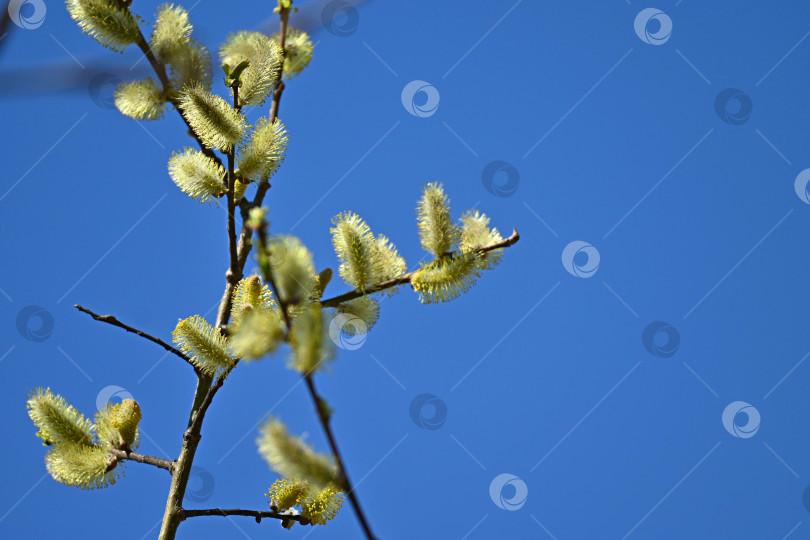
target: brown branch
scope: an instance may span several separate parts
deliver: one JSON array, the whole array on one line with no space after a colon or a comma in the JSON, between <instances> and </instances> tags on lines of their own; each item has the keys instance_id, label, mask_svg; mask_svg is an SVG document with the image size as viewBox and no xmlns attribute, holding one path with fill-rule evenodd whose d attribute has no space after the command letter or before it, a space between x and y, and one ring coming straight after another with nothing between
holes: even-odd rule
<instances>
[{"instance_id":1,"label":"brown branch","mask_svg":"<svg viewBox=\"0 0 810 540\"><path fill-rule=\"evenodd\" d=\"M173 476L159 538L161 540L174 540L179 523L190 515L181 506L189 479L191 467L201 435L200 435L205 414L215 395L236 363L232 367L220 376L215 382L211 376L198 371L198 381L189 417L188 429L184 433L180 455L176 461L177 474ZM247 225L250 208L261 206L270 184L266 181L259 182L254 200L249 203L245 200L239 202L243 223L238 242L235 241L235 206L233 200L233 192L235 185L235 176L233 172L233 163L229 161L229 199L228 203L229 215L229 241L230 263L226 276L226 285L219 307L215 326L222 330L227 326L231 314L233 291L241 276L252 246L250 239L252 232ZM168 93L169 89L165 75L165 68L154 57L142 36L139 45L149 59L164 84L164 91ZM282 65L279 75L279 83L274 90L271 108L271 121L275 121L284 86L281 80ZM283 31L280 40L283 53L286 34L286 24L290 10L281 8L280 13ZM222 164L221 160L203 145L181 112L184 120L189 127L191 133L198 141L206 154L213 158L217 163ZM234 243L236 247L236 256L234 265ZM224 515L220 512L211 515Z\"/></svg>"},{"instance_id":2,"label":"brown branch","mask_svg":"<svg viewBox=\"0 0 810 540\"><path fill-rule=\"evenodd\" d=\"M88 309L77 304L73 306L81 311L90 315L95 320L107 323L114 326L118 327L135 334L161 346L166 350L176 355L186 361L196 369L190 358L182 352L162 340L144 332L121 322L115 317L111 315L99 315Z\"/></svg>"},{"instance_id":3,"label":"brown branch","mask_svg":"<svg viewBox=\"0 0 810 540\"><path fill-rule=\"evenodd\" d=\"M136 44L141 50L146 57L161 82L163 92L167 100L173 104L188 128L189 134L196 140L202 151L205 155L217 162L220 166L224 166L220 158L209 148L204 144L199 136L192 127L188 120L179 108L176 97L172 93L171 84L166 71L165 65L155 56L143 34L139 28Z\"/></svg>"},{"instance_id":4,"label":"brown branch","mask_svg":"<svg viewBox=\"0 0 810 540\"><path fill-rule=\"evenodd\" d=\"M270 112L270 123L276 120L280 103L281 97L285 87L283 80L283 73L284 63L282 60L278 75L278 81L274 89ZM289 15L289 9L280 9L280 21L279 42L282 52L282 57L285 58L287 53L285 48L286 44L286 37Z\"/></svg>"},{"instance_id":5,"label":"brown branch","mask_svg":"<svg viewBox=\"0 0 810 540\"><path fill-rule=\"evenodd\" d=\"M119 460L130 460L146 464L152 465L159 468L167 470L170 474L174 474L174 462L164 459L148 455L139 454L131 451L114 448L107 450Z\"/></svg>"},{"instance_id":6,"label":"brown branch","mask_svg":"<svg viewBox=\"0 0 810 540\"><path fill-rule=\"evenodd\" d=\"M251 208L260 207L267 192L271 186L267 180L261 180L258 185L253 201L248 201L243 198L239 204L243 223L237 246L237 260L241 276L252 246L250 239L252 230L246 225ZM231 285L229 280L219 305L216 327L223 329L228 323L232 306L232 296L235 285ZM285 88L283 80L283 61L278 74L278 81L274 88L269 117L271 123L276 121L282 95ZM279 43L282 50L282 55L286 56L285 44L289 15L289 9L280 9L280 15L281 23Z\"/></svg>"},{"instance_id":7,"label":"brown branch","mask_svg":"<svg viewBox=\"0 0 810 540\"><path fill-rule=\"evenodd\" d=\"M203 399L200 403L196 411L184 437L189 438L199 438L204 417L215 395L222 386L230 373L236 366L240 359L236 359L230 368L226 369L215 381L208 389Z\"/></svg>"},{"instance_id":8,"label":"brown branch","mask_svg":"<svg viewBox=\"0 0 810 540\"><path fill-rule=\"evenodd\" d=\"M305 379L311 397L313 401L320 421L325 433L339 469L340 479L343 491L346 493L350 500L363 530L368 540L374 540L375 538L370 528L349 480L347 473L330 426L330 420L326 402L318 395L311 372L305 375Z\"/></svg>"},{"instance_id":9,"label":"brown branch","mask_svg":"<svg viewBox=\"0 0 810 540\"><path fill-rule=\"evenodd\" d=\"M356 289L340 295L321 301L322 307L335 307L344 302L381 291L393 287L406 284L410 284L411 279L415 275L417 271L413 271L399 277L388 280L377 285L363 290ZM500 242L475 250L479 253L485 253L496 249L500 249L512 246L519 241L520 236L517 230L513 229L512 235Z\"/></svg>"},{"instance_id":10,"label":"brown branch","mask_svg":"<svg viewBox=\"0 0 810 540\"><path fill-rule=\"evenodd\" d=\"M232 306L232 297L234 289L243 276L244 263L240 264L236 232L235 215L236 210L234 198L235 194L236 175L234 169L235 163L235 148L231 148L227 153L228 168L227 177L227 211L228 215L227 224L229 252L229 267L226 273L226 286L222 300L220 304L217 316L217 326L221 328L227 324ZM240 111L238 97L238 84L232 87L234 110Z\"/></svg>"},{"instance_id":11,"label":"brown branch","mask_svg":"<svg viewBox=\"0 0 810 540\"><path fill-rule=\"evenodd\" d=\"M220 516L225 517L234 515L254 517L259 524L263 518L272 518L282 520L289 520L303 522L308 521L302 515L293 515L285 514L273 511L261 511L237 509L226 509L215 508L211 509L183 509L180 513L181 521L191 517L206 516Z\"/></svg>"},{"instance_id":12,"label":"brown branch","mask_svg":"<svg viewBox=\"0 0 810 540\"><path fill-rule=\"evenodd\" d=\"M375 540L373 535L350 482L329 423L329 414L327 404L317 393L312 375L315 368L302 375L306 382L320 421L325 432L338 467L341 489L346 492L354 508L363 530L368 540ZM292 323L286 300L279 293L270 265L265 265L264 261L271 255L267 252L267 243L266 232L267 224L265 220L256 228L260 243L258 248L260 263L266 271L263 276L273 289L282 313L287 330L285 339L289 340L292 328Z\"/></svg>"}]
</instances>

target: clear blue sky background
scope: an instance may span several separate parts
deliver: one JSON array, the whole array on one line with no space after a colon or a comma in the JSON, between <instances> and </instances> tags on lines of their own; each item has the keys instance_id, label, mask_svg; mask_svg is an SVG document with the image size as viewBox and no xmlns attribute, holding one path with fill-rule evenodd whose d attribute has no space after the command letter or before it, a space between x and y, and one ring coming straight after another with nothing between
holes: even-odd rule
<instances>
[{"instance_id":1,"label":"clear blue sky background","mask_svg":"<svg viewBox=\"0 0 810 540\"><path fill-rule=\"evenodd\" d=\"M636 33L633 21L646 4L620 0L597 2L446 2L370 2L361 8L355 32L341 38L315 24L316 54L308 70L287 85L279 114L290 132L289 152L268 196L274 232L298 234L313 251L318 268L337 267L329 236L330 219L342 210L355 210L378 232L390 235L412 267L422 259L413 210L422 183L444 181L456 216L477 205L503 233L517 227L522 239L471 292L451 304L423 306L410 290L383 302L381 320L360 349L341 352L332 372L316 379L335 410L334 428L360 499L379 538L560 538L810 538L810 518L802 496L810 483L809 305L807 233L810 227L810 205L795 193L795 177L810 165L809 6L806 2L663 1L653 6L665 13ZM42 448L23 406L28 390L47 385L90 415L100 392L114 384L142 404L143 453L173 458L179 450L195 382L189 367L146 341L88 318L71 307L76 302L168 339L178 319L202 313L212 320L222 291L227 260L224 211L188 200L170 181L165 167L171 152L191 143L177 114L143 125L100 105L85 84L69 94L3 95L0 296L0 387L3 487L0 493L0 537L156 538L170 480L165 471L131 462L119 485L91 493L62 486L46 475ZM187 507L267 508L263 494L275 477L256 452L257 423L271 410L322 451L327 446L303 384L278 358L238 367L206 417ZM69 19L62 2L48 2L43 25L4 37L0 65L8 89L8 69L54 62L92 72L101 60L123 73L140 58L134 48L121 56L101 48ZM328 528L283 530L273 521L258 525L249 518L196 518L181 525L179 538L358 538L357 520L348 505ZM270 14L271 2L202 2L190 12L199 38L215 51L230 31L254 28ZM425 118L409 114L400 101L403 88L413 80L427 81L439 94L438 108ZM563 266L562 250L573 241L587 242L600 254L599 268L588 278L576 277ZM496 159L513 166L517 189L500 197L486 189L482 171ZM18 331L18 314L28 305L41 306L54 322L38 342ZM437 397L420 411L425 420L447 407L439 429L420 428L408 412L414 399L425 392ZM500 509L489 494L492 481L504 472L518 477L499 492L517 510ZM724 428L722 412L736 400L753 407L735 416ZM715 99L728 87L741 91L720 109L730 124L716 112ZM158 2L135 0L134 9L150 21ZM644 343L643 332L655 320L670 324ZM653 44L667 18L673 23L670 37ZM761 421L753 437L739 431L758 415ZM588 269L587 253L581 252L568 267ZM22 325L35 338L41 316ZM506 170L493 178L496 188L507 183ZM333 281L327 296L347 290Z\"/></svg>"}]
</instances>

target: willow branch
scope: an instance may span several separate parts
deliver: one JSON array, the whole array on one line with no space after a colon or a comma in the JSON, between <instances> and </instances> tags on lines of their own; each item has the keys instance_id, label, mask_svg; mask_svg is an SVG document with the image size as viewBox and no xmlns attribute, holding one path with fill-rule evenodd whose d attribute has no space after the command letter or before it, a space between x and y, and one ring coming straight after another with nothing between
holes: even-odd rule
<instances>
[{"instance_id":1,"label":"willow branch","mask_svg":"<svg viewBox=\"0 0 810 540\"><path fill-rule=\"evenodd\" d=\"M278 82L274 88L273 97L270 110L270 123L276 120L282 94L284 90L283 74L284 62L282 61L278 76ZM279 44L282 50L282 58L286 57L287 52L285 47L286 45L286 37L289 15L289 9L282 9L280 12L280 19Z\"/></svg>"},{"instance_id":2,"label":"willow branch","mask_svg":"<svg viewBox=\"0 0 810 540\"><path fill-rule=\"evenodd\" d=\"M401 276L383 282L375 286L367 288L363 290L356 289L340 295L321 301L322 307L335 307L344 302L385 290L399 285L410 284L411 280L418 271L412 271ZM517 230L513 229L512 235L500 242L483 247L476 250L477 253L482 254L487 252L512 246L519 241L520 236Z\"/></svg>"},{"instance_id":3,"label":"willow branch","mask_svg":"<svg viewBox=\"0 0 810 540\"><path fill-rule=\"evenodd\" d=\"M241 275L252 247L250 239L252 230L246 225L251 208L260 207L267 192L271 186L267 180L261 180L258 185L253 201L247 201L244 197L239 204L243 223L237 245L237 259ZM218 310L217 327L223 329L228 323L232 306L232 300L233 288L226 287ZM285 88L283 80L283 61L278 73L278 81L275 86L269 113L269 118L271 123L276 121L282 95ZM280 15L281 25L279 43L282 50L282 56L286 56L286 34L289 17L289 9L280 9Z\"/></svg>"},{"instance_id":4,"label":"willow branch","mask_svg":"<svg viewBox=\"0 0 810 540\"><path fill-rule=\"evenodd\" d=\"M227 181L227 194L228 232L229 254L230 261L228 270L226 272L226 285L217 315L217 326L221 328L227 324L232 306L233 291L243 275L244 263L240 264L236 232L235 215L236 210L234 198L236 179L234 168L236 150L234 146L227 153L228 168ZM232 89L234 110L240 111L240 107L238 103L238 85L233 85Z\"/></svg>"},{"instance_id":5,"label":"willow branch","mask_svg":"<svg viewBox=\"0 0 810 540\"><path fill-rule=\"evenodd\" d=\"M166 350L176 355L184 360L191 365L196 368L189 357L179 350L160 339L135 328L121 322L115 317L111 315L99 315L88 309L77 304L73 306L81 311L90 315L95 320L107 323L114 326L118 327L135 334L161 346Z\"/></svg>"},{"instance_id":6,"label":"willow branch","mask_svg":"<svg viewBox=\"0 0 810 540\"><path fill-rule=\"evenodd\" d=\"M120 460L126 459L146 464L152 465L159 468L167 470L170 474L174 474L174 462L164 459L148 455L139 454L128 450L124 450L115 448L110 448L109 452Z\"/></svg>"},{"instance_id":7,"label":"willow branch","mask_svg":"<svg viewBox=\"0 0 810 540\"><path fill-rule=\"evenodd\" d=\"M197 509L189 510L184 508L181 512L181 521L191 517L208 516L218 516L225 517L233 515L254 517L259 524L263 518L270 518L282 520L305 521L302 515L292 515L271 511L261 511L237 509L228 509L214 508L212 509Z\"/></svg>"},{"instance_id":8,"label":"willow branch","mask_svg":"<svg viewBox=\"0 0 810 540\"><path fill-rule=\"evenodd\" d=\"M199 405L188 428L185 436L192 438L199 438L203 419L215 395L222 386L230 373L236 366L239 361L237 358L230 368L226 369L214 382L207 391Z\"/></svg>"},{"instance_id":9,"label":"willow branch","mask_svg":"<svg viewBox=\"0 0 810 540\"><path fill-rule=\"evenodd\" d=\"M173 540L180 522L189 514L181 507L188 482L192 465L201 436L200 435L205 414L215 395L236 363L215 381L210 376L198 371L198 381L189 417L188 428L184 433L181 451L176 463L177 474L173 475L160 533L159 540ZM247 229L247 216L251 207L260 206L270 185L266 180L259 184L255 198L249 205L243 200L240 204L243 220L242 228L236 248L236 272L232 271L234 264L233 250L229 249L231 263L226 274L226 286L219 307L215 326L223 330L227 325L231 314L234 283L233 278L242 274L251 246L249 229ZM164 67L155 58L142 36L139 45L156 70L168 96L169 86ZM234 219L235 206L233 200L233 165L229 163L229 222ZM276 115L283 85L274 91L272 109ZM205 155L214 154L203 145L189 125L190 132L198 141ZM229 247L233 245L235 234L230 234L231 230L235 230L235 220L232 229L229 225ZM281 9L281 16L283 26L289 14L289 9ZM215 156L211 156L217 163L222 164L221 160ZM180 111L186 124L190 124ZM274 114L270 119L275 120Z\"/></svg>"},{"instance_id":10,"label":"willow branch","mask_svg":"<svg viewBox=\"0 0 810 540\"><path fill-rule=\"evenodd\" d=\"M165 65L155 56L143 34L139 28L136 44L144 54L161 82L163 93L168 101L172 103L187 126L189 134L195 139L200 147L202 152L220 165L224 166L220 158L209 148L204 144L199 136L192 127L188 120L179 108L176 98L172 94L171 84L167 74Z\"/></svg>"},{"instance_id":11,"label":"willow branch","mask_svg":"<svg viewBox=\"0 0 810 540\"><path fill-rule=\"evenodd\" d=\"M368 540L374 540L374 536L359 503L347 474L346 470L331 429L329 415L324 401L317 392L311 372L305 375L307 387L314 403L321 424L325 433L339 469L340 479L343 491L347 494L354 509L363 530Z\"/></svg>"}]
</instances>

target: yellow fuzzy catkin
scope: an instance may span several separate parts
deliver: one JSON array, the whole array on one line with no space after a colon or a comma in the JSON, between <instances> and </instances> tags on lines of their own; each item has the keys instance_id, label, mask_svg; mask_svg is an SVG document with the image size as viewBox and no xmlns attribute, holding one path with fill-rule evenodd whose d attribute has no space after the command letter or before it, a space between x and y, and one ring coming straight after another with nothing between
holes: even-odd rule
<instances>
[{"instance_id":1,"label":"yellow fuzzy catkin","mask_svg":"<svg viewBox=\"0 0 810 540\"><path fill-rule=\"evenodd\" d=\"M459 239L459 230L450 217L450 202L440 183L434 182L424 186L422 195L417 207L417 220L421 244L423 248L438 257L453 251Z\"/></svg>"},{"instance_id":2,"label":"yellow fuzzy catkin","mask_svg":"<svg viewBox=\"0 0 810 540\"><path fill-rule=\"evenodd\" d=\"M233 67L245 60L249 60L249 64L240 77L241 84L239 92L239 105L261 105L272 93L274 86L277 81L283 58L282 50L278 43L262 33L253 31L240 31L227 37L224 45L220 48L219 55L221 62Z\"/></svg>"},{"instance_id":3,"label":"yellow fuzzy catkin","mask_svg":"<svg viewBox=\"0 0 810 540\"><path fill-rule=\"evenodd\" d=\"M216 148L223 151L229 151L241 141L247 127L247 121L244 115L230 106L222 97L211 94L201 83L192 83L184 88L180 95L179 106L194 131L208 148Z\"/></svg>"},{"instance_id":4,"label":"yellow fuzzy catkin","mask_svg":"<svg viewBox=\"0 0 810 540\"><path fill-rule=\"evenodd\" d=\"M225 168L197 149L185 147L182 153L174 152L168 161L168 171L173 182L185 193L190 197L204 204L222 196L227 191L224 182Z\"/></svg>"},{"instance_id":5,"label":"yellow fuzzy catkin","mask_svg":"<svg viewBox=\"0 0 810 540\"><path fill-rule=\"evenodd\" d=\"M165 111L166 101L162 90L152 78L142 80L120 83L116 88L114 94L115 107L124 115L137 120L155 120L162 117Z\"/></svg>"},{"instance_id":6,"label":"yellow fuzzy catkin","mask_svg":"<svg viewBox=\"0 0 810 540\"><path fill-rule=\"evenodd\" d=\"M276 171L284 160L288 139L284 125L277 119L271 123L267 118L261 118L257 124L255 129L245 144L240 147L237 173L240 177L254 181L269 179Z\"/></svg>"},{"instance_id":7,"label":"yellow fuzzy catkin","mask_svg":"<svg viewBox=\"0 0 810 540\"><path fill-rule=\"evenodd\" d=\"M339 269L340 276L346 283L358 289L363 290L368 286L372 285L378 281L377 271L380 266L380 253L374 236L366 222L357 215L351 212L343 212L332 219L334 225L331 229L333 246L341 262Z\"/></svg>"},{"instance_id":8,"label":"yellow fuzzy catkin","mask_svg":"<svg viewBox=\"0 0 810 540\"><path fill-rule=\"evenodd\" d=\"M187 11L183 7L172 4L162 4L158 9L149 45L156 57L162 61L166 62L173 58L174 54L189 43L193 28L190 23Z\"/></svg>"},{"instance_id":9,"label":"yellow fuzzy catkin","mask_svg":"<svg viewBox=\"0 0 810 540\"><path fill-rule=\"evenodd\" d=\"M37 434L47 446L63 442L70 442L88 445L93 443L93 425L91 421L83 416L76 408L68 403L62 396L54 394L50 389L38 387L28 394L27 407L29 416L39 430Z\"/></svg>"},{"instance_id":10,"label":"yellow fuzzy catkin","mask_svg":"<svg viewBox=\"0 0 810 540\"><path fill-rule=\"evenodd\" d=\"M414 274L411 280L411 284L416 292L420 293L420 300L424 303L446 302L456 298L462 293L467 291L473 286L480 275L479 271L480 261L478 253L458 253L453 257L443 257L424 266Z\"/></svg>"},{"instance_id":11,"label":"yellow fuzzy catkin","mask_svg":"<svg viewBox=\"0 0 810 540\"><path fill-rule=\"evenodd\" d=\"M83 32L89 35L104 46L119 52L123 51L129 44L136 43L140 35L138 24L139 18L134 16L118 2L111 2L107 0L66 0L67 8L72 18L76 21Z\"/></svg>"},{"instance_id":12,"label":"yellow fuzzy catkin","mask_svg":"<svg viewBox=\"0 0 810 540\"><path fill-rule=\"evenodd\" d=\"M116 459L103 448L98 446L91 446L74 443L64 442L53 447L47 454L45 459L47 472L57 481L68 486L77 487L84 489L102 488L115 483L119 471L115 469Z\"/></svg>"},{"instance_id":13,"label":"yellow fuzzy catkin","mask_svg":"<svg viewBox=\"0 0 810 540\"><path fill-rule=\"evenodd\" d=\"M285 425L279 420L271 416L260 429L260 435L257 441L259 452L273 470L283 477L304 479L311 485L321 490L330 485L338 485L337 478L337 468L332 457L317 452L300 438L289 434Z\"/></svg>"},{"instance_id":14,"label":"yellow fuzzy catkin","mask_svg":"<svg viewBox=\"0 0 810 540\"><path fill-rule=\"evenodd\" d=\"M283 79L288 80L293 78L300 74L309 63L312 58L314 46L308 33L298 29L288 26L287 28L284 51L285 55L283 70ZM280 42L280 34L276 33L272 37L275 41Z\"/></svg>"},{"instance_id":15,"label":"yellow fuzzy catkin","mask_svg":"<svg viewBox=\"0 0 810 540\"><path fill-rule=\"evenodd\" d=\"M193 364L209 375L214 375L218 370L227 368L233 365L233 360L231 356L226 338L215 328L199 315L195 315L179 322L173 333L173 340L180 350L189 356Z\"/></svg>"}]
</instances>

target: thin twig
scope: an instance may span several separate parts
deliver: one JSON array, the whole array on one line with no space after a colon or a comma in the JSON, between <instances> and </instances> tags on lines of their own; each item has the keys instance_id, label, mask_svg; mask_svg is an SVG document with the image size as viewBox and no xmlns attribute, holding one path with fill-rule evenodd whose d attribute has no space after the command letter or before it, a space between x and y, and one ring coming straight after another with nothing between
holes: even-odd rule
<instances>
[{"instance_id":1,"label":"thin twig","mask_svg":"<svg viewBox=\"0 0 810 540\"><path fill-rule=\"evenodd\" d=\"M321 424L323 428L338 466L343 489L347 494L361 524L361 526L368 540L374 540L375 538L366 519L347 474L345 466L343 462L330 426L330 421L328 412L326 408L326 403L317 392L311 373L307 373L305 379L310 395L313 401Z\"/></svg>"},{"instance_id":2,"label":"thin twig","mask_svg":"<svg viewBox=\"0 0 810 540\"><path fill-rule=\"evenodd\" d=\"M186 361L196 369L190 358L182 352L160 339L135 328L121 322L115 317L111 315L98 315L89 309L77 304L73 306L81 311L90 315L95 320L107 323L114 326L118 327L135 334L161 346L166 350L176 355Z\"/></svg>"},{"instance_id":3,"label":"thin twig","mask_svg":"<svg viewBox=\"0 0 810 540\"><path fill-rule=\"evenodd\" d=\"M410 272L399 277L388 280L377 285L363 290L356 289L340 295L321 301L321 307L335 307L344 302L374 293L400 285L409 284L414 276L419 270ZM496 249L500 249L512 246L519 241L520 236L517 230L513 229L512 235L500 242L475 250L479 253L485 253Z\"/></svg>"},{"instance_id":4,"label":"thin twig","mask_svg":"<svg viewBox=\"0 0 810 540\"><path fill-rule=\"evenodd\" d=\"M273 97L270 110L270 123L276 120L280 103L281 97L285 87L283 80L283 74L284 62L282 61L279 71L278 80L273 93ZM280 21L279 42L282 52L282 57L285 58L287 53L286 48L286 37L289 15L289 9L282 9L280 12Z\"/></svg>"},{"instance_id":5,"label":"thin twig","mask_svg":"<svg viewBox=\"0 0 810 540\"><path fill-rule=\"evenodd\" d=\"M222 386L230 373L236 366L239 360L237 358L232 365L221 374L209 388L204 398L200 404L194 417L188 428L187 433L189 437L199 437L201 431L202 421L215 395Z\"/></svg>"},{"instance_id":6,"label":"thin twig","mask_svg":"<svg viewBox=\"0 0 810 540\"><path fill-rule=\"evenodd\" d=\"M125 459L151 465L159 468L167 470L170 474L174 474L174 462L164 459L148 455L145 455L125 450L115 448L111 448L107 451L121 460Z\"/></svg>"},{"instance_id":7,"label":"thin twig","mask_svg":"<svg viewBox=\"0 0 810 540\"><path fill-rule=\"evenodd\" d=\"M348 478L348 476L329 423L329 415L325 401L317 393L312 376L314 368L302 375L306 382L320 421L325 432L338 467L341 489L346 492L353 506L368 540L375 540ZM270 265L267 265L263 277L272 287L283 315L287 331L285 339L289 340L292 329L292 323L286 300L279 293ZM258 247L260 262L271 255L267 252L266 221L262 221L256 230L259 237L259 243Z\"/></svg>"},{"instance_id":8,"label":"thin twig","mask_svg":"<svg viewBox=\"0 0 810 540\"><path fill-rule=\"evenodd\" d=\"M227 180L227 211L228 215L227 222L229 253L229 267L226 273L226 287L225 294L231 299L234 289L242 277L243 265L239 264L238 248L236 232L235 215L235 191L236 177L234 169L235 163L235 146L227 152L228 169ZM229 318L232 301L221 303L217 316L217 326L224 326ZM238 84L232 87L234 109L239 111L238 90Z\"/></svg>"},{"instance_id":9,"label":"thin twig","mask_svg":"<svg viewBox=\"0 0 810 540\"><path fill-rule=\"evenodd\" d=\"M261 180L258 185L253 201L247 201L244 197L239 204L243 223L237 246L237 257L240 273L242 273L252 246L250 239L252 230L246 225L250 209L260 207L267 192L271 186L267 180ZM234 286L228 282L220 302L216 327L223 329L228 323L232 306L232 298ZM280 103L285 86L283 80L283 61L278 72L278 81L274 89L269 115L270 123L276 122ZM280 9L281 24L279 42L282 52L282 56L286 56L286 33L289 16L289 9Z\"/></svg>"},{"instance_id":10,"label":"thin twig","mask_svg":"<svg viewBox=\"0 0 810 540\"><path fill-rule=\"evenodd\" d=\"M305 521L302 515L293 515L270 511L261 511L237 509L226 509L215 508L211 509L183 509L181 512L181 521L191 517L208 516L220 516L225 517L233 515L254 517L259 524L263 518L272 518L282 520Z\"/></svg>"},{"instance_id":11,"label":"thin twig","mask_svg":"<svg viewBox=\"0 0 810 540\"><path fill-rule=\"evenodd\" d=\"M173 92L166 70L165 65L155 56L143 34L139 29L136 44L141 50L146 57L161 82L163 92L167 100L173 104L188 128L189 134L196 140L204 154L215 161L221 166L223 166L221 159L209 148L204 144L187 119L178 106L178 102Z\"/></svg>"}]
</instances>

